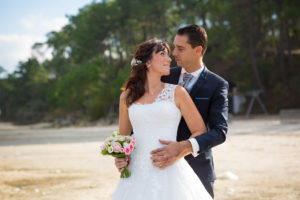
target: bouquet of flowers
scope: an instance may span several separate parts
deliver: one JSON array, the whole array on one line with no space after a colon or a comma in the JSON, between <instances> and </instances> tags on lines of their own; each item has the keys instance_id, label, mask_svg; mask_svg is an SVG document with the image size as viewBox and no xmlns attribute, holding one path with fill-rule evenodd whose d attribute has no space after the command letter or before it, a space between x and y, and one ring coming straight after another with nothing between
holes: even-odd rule
<instances>
[{"instance_id":1,"label":"bouquet of flowers","mask_svg":"<svg viewBox=\"0 0 300 200\"><path fill-rule=\"evenodd\" d=\"M101 151L102 155L110 155L117 158L124 158L132 153L132 152L135 148L135 138L130 136L126 136L120 135L121 134L117 131L114 131L112 135L105 140L103 146L102 144ZM121 178L128 178L131 174L127 167L127 165L121 173Z\"/></svg>"}]
</instances>

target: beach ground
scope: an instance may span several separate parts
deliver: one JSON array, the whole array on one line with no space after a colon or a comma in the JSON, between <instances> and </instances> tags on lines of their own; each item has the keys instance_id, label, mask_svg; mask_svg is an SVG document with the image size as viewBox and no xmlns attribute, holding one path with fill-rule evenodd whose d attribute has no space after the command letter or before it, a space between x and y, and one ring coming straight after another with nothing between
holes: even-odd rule
<instances>
[{"instance_id":1,"label":"beach ground","mask_svg":"<svg viewBox=\"0 0 300 200\"><path fill-rule=\"evenodd\" d=\"M25 126L15 126L9 123L0 123L0 200L7 200L109 200L119 179L119 174L114 166L114 160L110 157L101 156L99 148L103 141L117 126L74 127L55 129L49 128L45 125ZM250 199L263 200L295 200L300 198L300 124L281 124L278 116L247 119L234 119L230 122L228 136L225 143L213 148L215 166L218 179L215 183L215 200L246 200Z\"/></svg>"}]
</instances>

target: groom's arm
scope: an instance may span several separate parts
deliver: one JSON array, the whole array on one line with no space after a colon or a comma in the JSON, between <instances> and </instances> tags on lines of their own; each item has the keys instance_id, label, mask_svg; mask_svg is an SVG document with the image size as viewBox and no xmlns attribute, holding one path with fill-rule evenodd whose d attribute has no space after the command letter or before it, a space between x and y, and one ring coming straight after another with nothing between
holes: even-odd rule
<instances>
[{"instance_id":1,"label":"groom's arm","mask_svg":"<svg viewBox=\"0 0 300 200\"><path fill-rule=\"evenodd\" d=\"M182 157L187 155L191 153L195 157L202 153L203 153L213 147L218 145L222 143L226 140L226 136L228 128L227 119L228 121L228 90L229 86L226 81L222 81L220 85L216 90L212 98L212 101L210 106L208 120L208 124L210 129L206 133L198 135L195 137L191 136L190 140L186 140L176 143L178 144L173 147L178 149L178 157Z\"/></svg>"},{"instance_id":2,"label":"groom's arm","mask_svg":"<svg viewBox=\"0 0 300 200\"><path fill-rule=\"evenodd\" d=\"M195 138L198 143L199 147L199 149L198 153L200 154L208 150L213 147L222 143L226 140L226 136L228 128L227 119L228 121L228 89L229 87L227 82L223 81L222 83L217 89L212 98L212 100L209 111L208 121L209 131L203 134L196 136Z\"/></svg>"},{"instance_id":3,"label":"groom's arm","mask_svg":"<svg viewBox=\"0 0 300 200\"><path fill-rule=\"evenodd\" d=\"M200 150L198 152L199 154L217 145L222 143L226 140L226 136L228 127L227 123L228 115L228 84L225 80L216 90L212 98L209 113L208 122L210 130L200 135L193 137L197 142ZM165 141L160 141L161 143L166 145L166 146L155 150L151 152L153 161L156 160L153 164L157 167L163 169L169 166L179 159L193 152L193 146L189 140L179 141L181 142ZM161 156L165 155L166 157Z\"/></svg>"}]
</instances>

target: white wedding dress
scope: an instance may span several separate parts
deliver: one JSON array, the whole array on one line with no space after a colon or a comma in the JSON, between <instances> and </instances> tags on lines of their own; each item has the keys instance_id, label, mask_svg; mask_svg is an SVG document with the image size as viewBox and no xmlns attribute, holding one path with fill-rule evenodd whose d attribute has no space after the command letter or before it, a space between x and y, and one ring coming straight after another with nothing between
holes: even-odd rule
<instances>
[{"instance_id":1,"label":"white wedding dress","mask_svg":"<svg viewBox=\"0 0 300 200\"><path fill-rule=\"evenodd\" d=\"M181 113L175 104L174 99L174 93L176 85L166 83L162 92L158 95L153 103L149 104L139 104L141 103L132 104L129 108L129 117L133 128L134 136L136 139L136 147L131 156L131 161L128 167L132 175L128 178L121 178L115 191L112 198L114 200L210 200L212 199L202 184L200 180L189 165L184 158L177 161L172 165L163 170L153 166L150 152L165 145L159 144L159 139L176 141L177 130L181 117Z\"/></svg>"}]
</instances>

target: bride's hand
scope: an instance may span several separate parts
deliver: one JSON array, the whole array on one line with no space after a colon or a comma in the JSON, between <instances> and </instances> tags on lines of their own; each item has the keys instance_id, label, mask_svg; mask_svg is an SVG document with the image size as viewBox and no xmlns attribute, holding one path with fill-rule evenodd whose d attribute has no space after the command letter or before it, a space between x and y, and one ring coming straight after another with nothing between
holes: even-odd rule
<instances>
[{"instance_id":1,"label":"bride's hand","mask_svg":"<svg viewBox=\"0 0 300 200\"><path fill-rule=\"evenodd\" d=\"M124 170L124 167L129 165L131 158L130 156L126 156L125 158L116 158L115 161L115 165L120 173L121 172Z\"/></svg>"}]
</instances>

